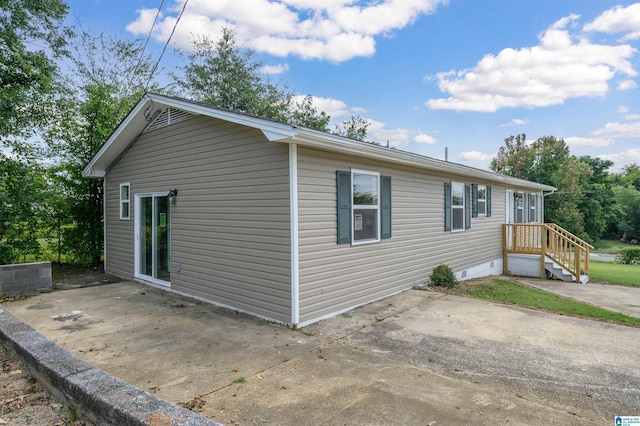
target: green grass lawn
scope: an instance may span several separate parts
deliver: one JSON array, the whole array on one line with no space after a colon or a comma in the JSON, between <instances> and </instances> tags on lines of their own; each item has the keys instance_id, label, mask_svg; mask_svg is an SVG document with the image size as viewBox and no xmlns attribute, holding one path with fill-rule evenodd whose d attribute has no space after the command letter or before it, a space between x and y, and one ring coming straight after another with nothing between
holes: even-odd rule
<instances>
[{"instance_id":1,"label":"green grass lawn","mask_svg":"<svg viewBox=\"0 0 640 426\"><path fill-rule=\"evenodd\" d=\"M466 286L460 290L461 293L481 299L540 309L556 313L589 318L613 322L626 325L640 327L640 318L631 317L620 313L613 312L536 289L524 286L514 282L500 279L493 279L492 281L470 286Z\"/></svg>"},{"instance_id":2,"label":"green grass lawn","mask_svg":"<svg viewBox=\"0 0 640 426\"><path fill-rule=\"evenodd\" d=\"M617 254L621 250L630 247L634 247L630 244L621 242L620 240L601 240L593 244L595 248L591 251L595 253L600 253Z\"/></svg>"},{"instance_id":3,"label":"green grass lawn","mask_svg":"<svg viewBox=\"0 0 640 426\"><path fill-rule=\"evenodd\" d=\"M590 279L595 280L604 281L608 283L614 284L640 287L640 264L630 265L619 264L614 262L590 261Z\"/></svg>"}]
</instances>

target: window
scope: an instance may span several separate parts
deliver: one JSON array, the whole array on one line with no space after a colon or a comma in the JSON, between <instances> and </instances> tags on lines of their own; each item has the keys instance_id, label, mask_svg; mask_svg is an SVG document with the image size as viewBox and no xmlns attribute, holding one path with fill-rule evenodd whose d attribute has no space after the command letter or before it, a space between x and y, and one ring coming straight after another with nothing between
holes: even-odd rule
<instances>
[{"instance_id":1,"label":"window","mask_svg":"<svg viewBox=\"0 0 640 426\"><path fill-rule=\"evenodd\" d=\"M352 186L353 194L352 198L353 234L353 242L368 241L379 241L379 235L379 175L364 172L352 172Z\"/></svg>"},{"instance_id":2,"label":"window","mask_svg":"<svg viewBox=\"0 0 640 426\"><path fill-rule=\"evenodd\" d=\"M529 197L529 222L537 222L537 194L533 193L531 193Z\"/></svg>"},{"instance_id":3,"label":"window","mask_svg":"<svg viewBox=\"0 0 640 426\"><path fill-rule=\"evenodd\" d=\"M121 183L119 193L120 215L120 220L130 220L130 183Z\"/></svg>"},{"instance_id":4,"label":"window","mask_svg":"<svg viewBox=\"0 0 640 426\"><path fill-rule=\"evenodd\" d=\"M472 217L476 218L480 216L491 217L491 186L472 184L472 199L473 203L472 208Z\"/></svg>"},{"instance_id":5,"label":"window","mask_svg":"<svg viewBox=\"0 0 640 426\"><path fill-rule=\"evenodd\" d=\"M462 231L471 227L471 212L470 203L471 193L470 186L456 182L447 182L445 185L445 231Z\"/></svg>"},{"instance_id":6,"label":"window","mask_svg":"<svg viewBox=\"0 0 640 426\"><path fill-rule=\"evenodd\" d=\"M517 192L514 194L515 198L515 223L524 223L525 221L524 210L524 193L520 192Z\"/></svg>"},{"instance_id":7,"label":"window","mask_svg":"<svg viewBox=\"0 0 640 426\"><path fill-rule=\"evenodd\" d=\"M377 173L357 170L350 171L337 171L338 239L338 244L345 243L356 244L370 242L376 242L391 237L391 176L381 176Z\"/></svg>"},{"instance_id":8,"label":"window","mask_svg":"<svg viewBox=\"0 0 640 426\"><path fill-rule=\"evenodd\" d=\"M465 209L464 197L465 187L463 183L454 183L452 185L452 231L460 231L465 229L464 225L465 225L464 217Z\"/></svg>"}]
</instances>

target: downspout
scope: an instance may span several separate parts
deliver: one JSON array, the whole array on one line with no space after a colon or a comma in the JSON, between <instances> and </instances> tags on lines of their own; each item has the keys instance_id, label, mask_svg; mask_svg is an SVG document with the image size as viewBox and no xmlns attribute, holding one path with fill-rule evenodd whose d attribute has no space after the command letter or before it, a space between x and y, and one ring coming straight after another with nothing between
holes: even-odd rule
<instances>
[{"instance_id":1,"label":"downspout","mask_svg":"<svg viewBox=\"0 0 640 426\"><path fill-rule=\"evenodd\" d=\"M107 202L106 204L107 199L106 195L107 183L107 175L105 174L103 178L103 271L107 272L106 271L107 257L107 230L106 226L107 226L106 210Z\"/></svg>"},{"instance_id":2,"label":"downspout","mask_svg":"<svg viewBox=\"0 0 640 426\"><path fill-rule=\"evenodd\" d=\"M296 325L300 322L299 317L299 262L298 205L298 176L297 153L297 144L289 144L289 153L290 215L290 232L291 286L291 324Z\"/></svg>"}]
</instances>

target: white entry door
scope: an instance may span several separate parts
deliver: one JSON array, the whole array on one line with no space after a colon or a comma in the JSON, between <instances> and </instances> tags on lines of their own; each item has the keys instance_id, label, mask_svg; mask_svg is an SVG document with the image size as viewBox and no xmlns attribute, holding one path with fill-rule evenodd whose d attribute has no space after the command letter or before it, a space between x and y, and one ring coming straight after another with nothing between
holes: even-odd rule
<instances>
[{"instance_id":1,"label":"white entry door","mask_svg":"<svg viewBox=\"0 0 640 426\"><path fill-rule=\"evenodd\" d=\"M507 189L505 197L505 222L508 224L514 223L514 196L513 191ZM511 227L507 227L507 232L506 239L508 248L513 248L513 244L512 231Z\"/></svg>"}]
</instances>

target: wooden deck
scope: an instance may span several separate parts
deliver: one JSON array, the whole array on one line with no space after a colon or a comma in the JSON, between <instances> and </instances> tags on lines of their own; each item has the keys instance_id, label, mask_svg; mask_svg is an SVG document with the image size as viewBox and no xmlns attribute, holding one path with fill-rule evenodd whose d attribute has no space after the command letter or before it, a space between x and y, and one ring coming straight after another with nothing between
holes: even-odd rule
<instances>
[{"instance_id":1,"label":"wooden deck","mask_svg":"<svg viewBox=\"0 0 640 426\"><path fill-rule=\"evenodd\" d=\"M551 269L561 269L567 272L577 282L585 282L585 276L588 282L589 268L589 252L593 246L555 224L543 224L529 223L525 224L503 224L504 246L504 271L509 274L508 259L509 254L540 255L540 278L547 278L547 272L552 272Z\"/></svg>"}]
</instances>

